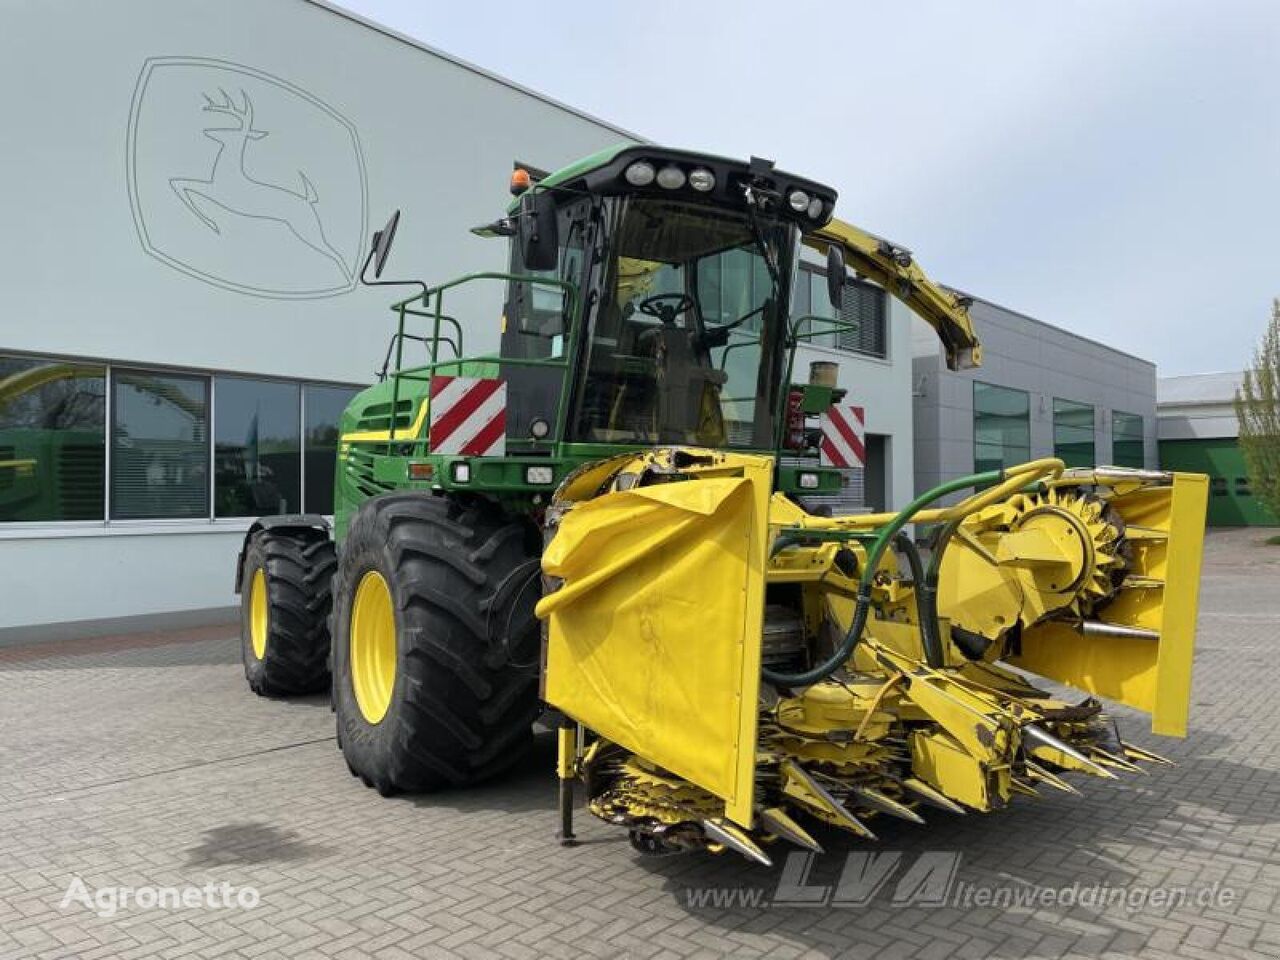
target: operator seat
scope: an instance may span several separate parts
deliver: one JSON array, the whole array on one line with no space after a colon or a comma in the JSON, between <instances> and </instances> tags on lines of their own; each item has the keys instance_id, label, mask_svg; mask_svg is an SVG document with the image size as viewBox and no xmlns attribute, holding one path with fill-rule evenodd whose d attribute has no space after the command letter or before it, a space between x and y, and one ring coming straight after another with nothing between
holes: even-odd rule
<instances>
[{"instance_id":1,"label":"operator seat","mask_svg":"<svg viewBox=\"0 0 1280 960\"><path fill-rule=\"evenodd\" d=\"M718 390L727 380L726 372L711 368L706 350L700 348L694 332L677 327L674 323L663 323L657 327L646 330L638 338L640 346L656 360L659 434L659 442L698 443L705 419L704 399L708 393L718 402Z\"/></svg>"}]
</instances>

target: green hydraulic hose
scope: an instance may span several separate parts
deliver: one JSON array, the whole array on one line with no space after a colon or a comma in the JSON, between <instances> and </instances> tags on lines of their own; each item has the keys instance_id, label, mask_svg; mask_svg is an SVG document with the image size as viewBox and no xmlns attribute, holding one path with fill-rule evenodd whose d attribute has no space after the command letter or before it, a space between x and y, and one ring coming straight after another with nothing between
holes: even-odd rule
<instances>
[{"instance_id":1,"label":"green hydraulic hose","mask_svg":"<svg viewBox=\"0 0 1280 960\"><path fill-rule=\"evenodd\" d=\"M1006 477L1005 470L994 470L965 476L946 482L923 493L898 512L888 524L878 530L868 554L859 582L856 605L851 625L838 649L824 662L804 672L792 674L779 673L767 668L761 669L764 680L785 687L803 687L819 682L847 662L861 638L870 609L872 582L882 556L895 537L924 507L942 497L961 490L990 483L1001 483ZM807 540L823 540L823 531L784 531L775 539L771 556L788 546Z\"/></svg>"}]
</instances>

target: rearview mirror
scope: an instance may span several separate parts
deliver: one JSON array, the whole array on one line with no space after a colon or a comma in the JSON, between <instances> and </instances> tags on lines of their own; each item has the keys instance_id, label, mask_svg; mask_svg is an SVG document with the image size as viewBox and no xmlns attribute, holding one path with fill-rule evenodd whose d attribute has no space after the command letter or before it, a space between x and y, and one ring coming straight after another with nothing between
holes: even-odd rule
<instances>
[{"instance_id":1,"label":"rearview mirror","mask_svg":"<svg viewBox=\"0 0 1280 960\"><path fill-rule=\"evenodd\" d=\"M558 260L558 227L555 201L552 194L541 191L535 192L531 191L522 196L519 220L518 237L524 268L531 271L550 271L556 268Z\"/></svg>"},{"instance_id":2,"label":"rearview mirror","mask_svg":"<svg viewBox=\"0 0 1280 960\"><path fill-rule=\"evenodd\" d=\"M845 283L846 268L842 250L837 245L833 244L828 247L826 274L828 293L831 305L837 312L841 310L843 302L843 290Z\"/></svg>"},{"instance_id":3,"label":"rearview mirror","mask_svg":"<svg viewBox=\"0 0 1280 960\"><path fill-rule=\"evenodd\" d=\"M375 233L372 240L373 264L375 278L380 278L396 232L401 211L396 210L392 215L383 229Z\"/></svg>"}]
</instances>

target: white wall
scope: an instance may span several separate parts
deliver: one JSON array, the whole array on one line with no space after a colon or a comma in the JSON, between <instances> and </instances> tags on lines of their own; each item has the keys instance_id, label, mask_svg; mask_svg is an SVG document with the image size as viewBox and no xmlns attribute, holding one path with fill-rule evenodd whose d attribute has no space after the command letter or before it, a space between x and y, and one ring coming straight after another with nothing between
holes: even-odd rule
<instances>
[{"instance_id":1,"label":"white wall","mask_svg":"<svg viewBox=\"0 0 1280 960\"><path fill-rule=\"evenodd\" d=\"M1158 429L1158 439L1163 440L1234 438L1239 437L1239 421L1231 402L1215 403L1157 405Z\"/></svg>"},{"instance_id":2,"label":"white wall","mask_svg":"<svg viewBox=\"0 0 1280 960\"><path fill-rule=\"evenodd\" d=\"M911 346L913 313L899 301L889 296L887 317L888 335L888 357L881 360L824 347L808 345L798 348L793 378L801 382L807 379L809 363L815 360L833 361L839 364L838 385L848 391L845 403L864 406L866 433L888 435L886 470L891 509L901 509L913 498L913 420L911 394L912 351Z\"/></svg>"},{"instance_id":3,"label":"white wall","mask_svg":"<svg viewBox=\"0 0 1280 960\"><path fill-rule=\"evenodd\" d=\"M389 273L443 279L465 269L504 266L503 243L474 238L467 229L502 214L514 158L551 168L625 138L620 134L303 0L132 0L126 5L46 0L6 5L0 64L5 100L6 147L0 154L0 178L6 197L0 235L4 303L0 347L345 381L366 381L390 331L389 292L360 288L335 296L296 300L250 295L198 280L143 251L128 187L130 120L138 84L148 58L202 58L193 76L158 75L147 97L150 125L137 132L136 167L158 226L193 228L176 239L180 258L218 257L202 240L215 239L181 204L166 180L207 176L217 144L199 134L207 123L200 94L254 92L254 126L269 134L249 145L245 166L257 177L300 192L299 171L315 181L322 216L334 215L335 247L354 245L347 206L362 186L320 153L335 140L300 97L273 96L268 84L239 68L266 73L329 106L356 130L367 189L365 239L397 206L405 211ZM222 244L223 265L235 270L237 248L287 269L311 253L281 226L238 230L236 217L226 217L221 229L236 232L235 243ZM472 318L479 348L497 343L497 295L492 309Z\"/></svg>"},{"instance_id":4,"label":"white wall","mask_svg":"<svg viewBox=\"0 0 1280 960\"><path fill-rule=\"evenodd\" d=\"M627 138L620 132L303 0L132 0L127 4L90 4L68 0L23 0L5 5L0 41L0 89L5 90L5 132L0 153L0 349L333 381L368 382L393 329L387 305L398 292L354 287L347 280L372 231L398 206L404 215L387 274L439 280L470 270L505 268L505 244L470 236L468 228L503 214L514 159L550 169ZM236 523L151 526L0 530L0 627L206 608L231 604ZM226 215L217 204L196 203L220 228L210 230L178 195L183 183L220 178L238 158L202 133L233 120L204 110L206 95L222 106L224 91L241 110L247 92L261 136L246 145L243 172L267 185L267 194L217 193L250 216ZM465 311L469 353L497 347L500 295L496 286ZM295 235L308 184L314 192L324 240L337 260ZM303 298L281 294L345 288L345 292Z\"/></svg>"},{"instance_id":5,"label":"white wall","mask_svg":"<svg viewBox=\"0 0 1280 960\"><path fill-rule=\"evenodd\" d=\"M176 526L171 532L115 531L113 535L44 537L0 543L0 574L8 585L17 587L11 595L6 587L5 603L0 611L0 639L13 628L79 621L126 620L158 613L202 611L227 607L234 603L233 586L236 556L243 533L233 530L186 532Z\"/></svg>"}]
</instances>

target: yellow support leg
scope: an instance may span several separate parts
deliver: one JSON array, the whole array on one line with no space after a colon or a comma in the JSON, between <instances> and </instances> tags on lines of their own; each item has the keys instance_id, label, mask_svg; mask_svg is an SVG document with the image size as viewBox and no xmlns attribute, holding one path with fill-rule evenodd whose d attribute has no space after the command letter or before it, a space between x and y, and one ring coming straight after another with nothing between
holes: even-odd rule
<instances>
[{"instance_id":1,"label":"yellow support leg","mask_svg":"<svg viewBox=\"0 0 1280 960\"><path fill-rule=\"evenodd\" d=\"M557 774L559 778L559 801L561 820L561 827L558 835L562 846L572 846L576 844L576 839L573 829L574 778L576 774L578 747L578 726L569 716L563 716L557 734L558 751L557 764Z\"/></svg>"}]
</instances>

